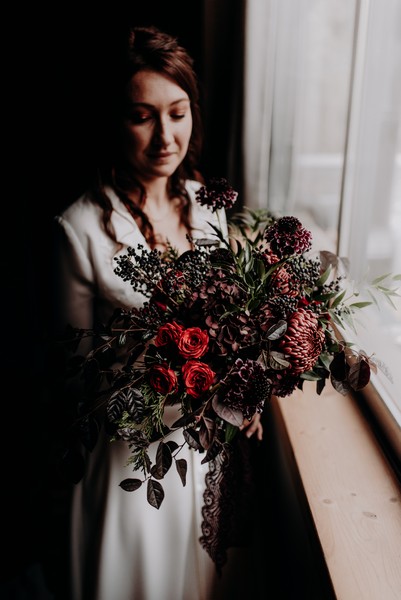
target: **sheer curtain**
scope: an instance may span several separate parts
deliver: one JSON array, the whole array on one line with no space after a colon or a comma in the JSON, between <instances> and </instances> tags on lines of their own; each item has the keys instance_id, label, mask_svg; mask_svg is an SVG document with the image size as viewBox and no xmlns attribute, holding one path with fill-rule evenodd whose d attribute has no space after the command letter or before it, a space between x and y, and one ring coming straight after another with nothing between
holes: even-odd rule
<instances>
[{"instance_id":1,"label":"sheer curtain","mask_svg":"<svg viewBox=\"0 0 401 600\"><path fill-rule=\"evenodd\" d=\"M278 214L295 214L312 230L315 250L328 249L348 257L351 265L350 275L358 284L379 274L401 272L401 0L248 0L246 4L245 31L243 143L244 153L244 195L246 204L255 207L266 207ZM369 354L376 349L393 374L393 380L385 384L386 390L398 405L398 421L401 426L401 401L397 392L401 385L401 306L399 298L393 297L398 310L382 305L376 313L376 326L370 323L363 341Z\"/></svg>"},{"instance_id":2,"label":"sheer curtain","mask_svg":"<svg viewBox=\"0 0 401 600\"><path fill-rule=\"evenodd\" d=\"M295 2L274 0L261 1L255 0L248 0L246 12L245 44L244 101L244 190L246 205L256 208L262 208L268 205L272 210L281 211L289 210L291 205L295 132L297 107L300 91L298 73L302 63L302 10L305 0Z\"/></svg>"},{"instance_id":3,"label":"sheer curtain","mask_svg":"<svg viewBox=\"0 0 401 600\"><path fill-rule=\"evenodd\" d=\"M355 21L355 3L344 0L330 0L324 3L318 0L248 0L246 13L244 115L244 174L246 201L249 205L269 208L278 213L303 212L314 218L320 226L336 228L339 214L343 152L345 144Z\"/></svg>"},{"instance_id":4,"label":"sheer curtain","mask_svg":"<svg viewBox=\"0 0 401 600\"><path fill-rule=\"evenodd\" d=\"M380 253L373 248L377 235L366 236L357 234L375 222L375 229L384 229L389 256L393 255L398 236L390 225L394 219L394 198L400 195L400 145L397 139L401 118L401 2L397 0L250 0L246 3L244 79L244 192L247 205L265 207L277 212L305 212L322 228L329 231L341 251L350 256L354 276L363 272L367 256ZM362 219L362 212L369 213L369 219Z\"/></svg>"}]
</instances>

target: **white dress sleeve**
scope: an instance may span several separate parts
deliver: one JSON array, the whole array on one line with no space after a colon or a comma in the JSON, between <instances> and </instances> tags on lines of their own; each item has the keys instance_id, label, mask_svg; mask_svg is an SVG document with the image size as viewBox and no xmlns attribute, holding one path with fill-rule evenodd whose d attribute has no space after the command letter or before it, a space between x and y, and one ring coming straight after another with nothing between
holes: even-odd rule
<instances>
[{"instance_id":1,"label":"white dress sleeve","mask_svg":"<svg viewBox=\"0 0 401 600\"><path fill-rule=\"evenodd\" d=\"M57 329L61 329L68 325L81 328L93 328L95 287L93 268L83 247L73 228L61 215L55 218L55 287L56 291L55 306L55 316Z\"/></svg>"}]
</instances>

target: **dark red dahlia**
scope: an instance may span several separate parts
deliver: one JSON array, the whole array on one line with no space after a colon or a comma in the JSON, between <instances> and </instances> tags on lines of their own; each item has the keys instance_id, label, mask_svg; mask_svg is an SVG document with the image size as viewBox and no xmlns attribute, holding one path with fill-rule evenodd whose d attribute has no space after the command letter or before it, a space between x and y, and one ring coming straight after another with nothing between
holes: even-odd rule
<instances>
[{"instance_id":1,"label":"dark red dahlia","mask_svg":"<svg viewBox=\"0 0 401 600\"><path fill-rule=\"evenodd\" d=\"M262 257L264 262L267 267L269 267L276 263L280 260L278 256L269 248L262 253Z\"/></svg>"},{"instance_id":2,"label":"dark red dahlia","mask_svg":"<svg viewBox=\"0 0 401 600\"><path fill-rule=\"evenodd\" d=\"M272 387L272 395L280 397L286 397L291 395L297 387L299 380L299 376L295 375L291 375L286 372L277 372L273 378Z\"/></svg>"},{"instance_id":3,"label":"dark red dahlia","mask_svg":"<svg viewBox=\"0 0 401 600\"><path fill-rule=\"evenodd\" d=\"M301 254L311 249L311 232L304 228L301 223L296 217L290 216L286 216L277 220L274 224L267 228L264 234L264 238L270 245L270 249L280 258L296 254Z\"/></svg>"},{"instance_id":4,"label":"dark red dahlia","mask_svg":"<svg viewBox=\"0 0 401 600\"><path fill-rule=\"evenodd\" d=\"M201 187L196 193L196 199L201 205L205 205L214 212L217 210L222 208L229 209L233 207L236 201L238 194L229 184L225 178L212 178L207 185Z\"/></svg>"},{"instance_id":5,"label":"dark red dahlia","mask_svg":"<svg viewBox=\"0 0 401 600\"><path fill-rule=\"evenodd\" d=\"M271 389L270 382L264 368L259 362L249 359L243 360L239 357L235 362L229 373L223 382L228 388L222 401L232 408L239 410L243 413L244 418L251 419L256 412L262 412L265 400L270 397Z\"/></svg>"},{"instance_id":6,"label":"dark red dahlia","mask_svg":"<svg viewBox=\"0 0 401 600\"><path fill-rule=\"evenodd\" d=\"M325 337L321 326L315 314L305 308L300 308L289 317L287 331L281 340L279 345L281 349L286 355L291 365L288 371L294 374L300 374L312 369L322 351Z\"/></svg>"}]
</instances>

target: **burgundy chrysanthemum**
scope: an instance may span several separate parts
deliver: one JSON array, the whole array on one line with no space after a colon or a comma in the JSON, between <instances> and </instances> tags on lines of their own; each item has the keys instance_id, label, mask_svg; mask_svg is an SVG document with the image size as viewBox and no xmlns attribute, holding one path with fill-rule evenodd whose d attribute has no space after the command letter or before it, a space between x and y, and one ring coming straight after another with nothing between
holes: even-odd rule
<instances>
[{"instance_id":1,"label":"burgundy chrysanthemum","mask_svg":"<svg viewBox=\"0 0 401 600\"><path fill-rule=\"evenodd\" d=\"M271 278L272 286L274 290L275 295L287 295L293 297L298 296L300 291L300 283L297 279L291 272L289 266L284 264L275 271L273 273Z\"/></svg>"},{"instance_id":2,"label":"burgundy chrysanthemum","mask_svg":"<svg viewBox=\"0 0 401 600\"><path fill-rule=\"evenodd\" d=\"M318 320L314 313L304 308L300 308L290 316L286 333L280 341L280 348L286 355L291 365L289 372L295 374L301 374L313 368L323 348L324 340L324 333Z\"/></svg>"},{"instance_id":3,"label":"burgundy chrysanthemum","mask_svg":"<svg viewBox=\"0 0 401 600\"><path fill-rule=\"evenodd\" d=\"M228 209L232 208L236 201L238 194L229 184L225 178L212 178L207 185L201 187L196 193L196 199L201 205L205 205L214 212L219 209L223 208Z\"/></svg>"},{"instance_id":4,"label":"burgundy chrysanthemum","mask_svg":"<svg viewBox=\"0 0 401 600\"><path fill-rule=\"evenodd\" d=\"M311 249L312 244L311 241L312 237L311 232L304 228L301 223L296 217L290 216L286 216L277 220L274 224L267 228L264 235L265 239L270 245L272 251L281 258L295 254L301 254Z\"/></svg>"}]
</instances>

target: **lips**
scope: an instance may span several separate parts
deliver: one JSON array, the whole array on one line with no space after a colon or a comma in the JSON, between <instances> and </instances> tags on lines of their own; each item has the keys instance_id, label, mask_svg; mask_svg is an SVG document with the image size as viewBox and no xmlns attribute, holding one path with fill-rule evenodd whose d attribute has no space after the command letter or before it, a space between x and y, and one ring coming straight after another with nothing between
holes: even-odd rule
<instances>
[{"instance_id":1,"label":"lips","mask_svg":"<svg viewBox=\"0 0 401 600\"><path fill-rule=\"evenodd\" d=\"M152 154L148 156L153 160L167 160L172 157L174 153L170 152L163 152L161 153L152 153Z\"/></svg>"}]
</instances>

